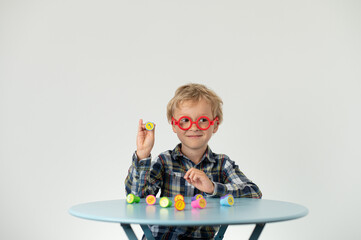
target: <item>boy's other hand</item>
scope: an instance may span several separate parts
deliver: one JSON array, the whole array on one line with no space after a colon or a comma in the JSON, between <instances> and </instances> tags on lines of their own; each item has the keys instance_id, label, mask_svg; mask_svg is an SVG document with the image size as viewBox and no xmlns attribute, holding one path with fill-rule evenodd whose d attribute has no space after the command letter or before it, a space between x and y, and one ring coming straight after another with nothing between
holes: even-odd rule
<instances>
[{"instance_id":1,"label":"boy's other hand","mask_svg":"<svg viewBox=\"0 0 361 240\"><path fill-rule=\"evenodd\" d=\"M204 172L200 170L194 168L190 168L186 173L184 177L185 180L201 191L206 193L211 194L214 192L214 185L212 182Z\"/></svg>"},{"instance_id":2,"label":"boy's other hand","mask_svg":"<svg viewBox=\"0 0 361 240\"><path fill-rule=\"evenodd\" d=\"M149 157L155 141L155 133L154 135L155 127L154 129L150 131L146 130L145 125L142 119L139 120L139 121L137 137L137 154L138 160L140 160Z\"/></svg>"}]
</instances>

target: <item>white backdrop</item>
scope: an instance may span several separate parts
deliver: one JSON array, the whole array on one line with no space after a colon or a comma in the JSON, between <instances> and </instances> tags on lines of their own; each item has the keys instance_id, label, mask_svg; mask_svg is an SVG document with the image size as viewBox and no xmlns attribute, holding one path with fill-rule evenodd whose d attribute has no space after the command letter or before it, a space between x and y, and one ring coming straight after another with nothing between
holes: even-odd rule
<instances>
[{"instance_id":1,"label":"white backdrop","mask_svg":"<svg viewBox=\"0 0 361 240\"><path fill-rule=\"evenodd\" d=\"M215 153L225 153L235 160L243 172L261 188L265 198L299 203L309 208L310 212L307 217L292 221L266 225L260 239L361 239L359 223L361 188L360 164L361 156L361 1L137 1L40 0L24 1L1 0L0 8L0 239L12 240L25 239L126 239L123 230L116 224L88 221L70 216L67 211L73 205L84 202L124 198L124 180L134 151L138 118L157 123L154 155L173 147L179 142L166 120L166 105L178 86L191 82L203 83L217 92L224 100L224 122L209 144ZM224 239L247 239L253 226L229 226ZM137 235L141 237L141 229L134 225Z\"/></svg>"}]
</instances>

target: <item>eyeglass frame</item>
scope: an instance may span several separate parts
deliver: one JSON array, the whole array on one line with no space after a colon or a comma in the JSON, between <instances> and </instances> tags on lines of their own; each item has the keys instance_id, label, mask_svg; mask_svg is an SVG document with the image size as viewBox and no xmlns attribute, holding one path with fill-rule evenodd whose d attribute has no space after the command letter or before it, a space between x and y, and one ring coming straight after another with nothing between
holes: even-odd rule
<instances>
[{"instance_id":1,"label":"eyeglass frame","mask_svg":"<svg viewBox=\"0 0 361 240\"><path fill-rule=\"evenodd\" d=\"M172 118L171 124L174 125L178 126L180 129L185 131L190 129L193 125L194 124L196 124L197 128L200 130L204 131L209 129L210 127L210 126L214 125L215 121L218 125L219 124L219 120L217 116L212 122L207 116L200 116L194 123L191 118L187 116L183 116L179 118L178 121L173 117ZM209 124L207 128L201 128L198 123L201 118L206 118L209 122ZM181 119L188 119L190 122L190 126L188 128L184 128L180 127L180 123L179 125Z\"/></svg>"}]
</instances>

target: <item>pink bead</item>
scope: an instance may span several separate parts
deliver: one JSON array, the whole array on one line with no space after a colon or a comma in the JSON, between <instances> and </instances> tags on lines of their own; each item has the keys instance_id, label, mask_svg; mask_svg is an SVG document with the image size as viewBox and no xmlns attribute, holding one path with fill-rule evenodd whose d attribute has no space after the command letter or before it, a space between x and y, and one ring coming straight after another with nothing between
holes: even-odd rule
<instances>
[{"instance_id":1,"label":"pink bead","mask_svg":"<svg viewBox=\"0 0 361 240\"><path fill-rule=\"evenodd\" d=\"M200 198L196 200L191 202L191 206L194 208L202 208L202 209L206 207L207 203L205 199L204 198Z\"/></svg>"}]
</instances>

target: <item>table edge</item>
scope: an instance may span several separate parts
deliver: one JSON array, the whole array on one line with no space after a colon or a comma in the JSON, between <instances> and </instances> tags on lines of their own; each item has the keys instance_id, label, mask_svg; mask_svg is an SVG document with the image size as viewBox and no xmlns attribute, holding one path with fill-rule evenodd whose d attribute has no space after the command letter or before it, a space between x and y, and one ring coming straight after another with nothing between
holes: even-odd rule
<instances>
[{"instance_id":1,"label":"table edge","mask_svg":"<svg viewBox=\"0 0 361 240\"><path fill-rule=\"evenodd\" d=\"M299 206L303 208L303 211L295 215L276 219L265 219L259 220L241 221L232 221L221 223L223 224L217 223L200 223L198 224L194 222L190 224L184 223L176 223L177 226L199 226L234 225L245 225L263 223L271 223L287 221L295 220L306 216L310 212L307 208L302 205L295 203L283 201L267 199L261 199L268 201L274 201L287 203ZM121 199L115 199L117 200L112 200L98 201L83 203L72 206L67 212L71 215L83 219L101 222L117 223L124 224L132 224L149 225L172 226L176 226L173 224L165 224L159 220L159 222L153 220L150 222L146 220L138 219L126 219L122 220L109 218L100 219L96 219L98 216L91 216L91 214L85 216L84 214L77 214L76 211L73 211L73 208L83 204L101 202L114 201L123 200Z\"/></svg>"}]
</instances>

